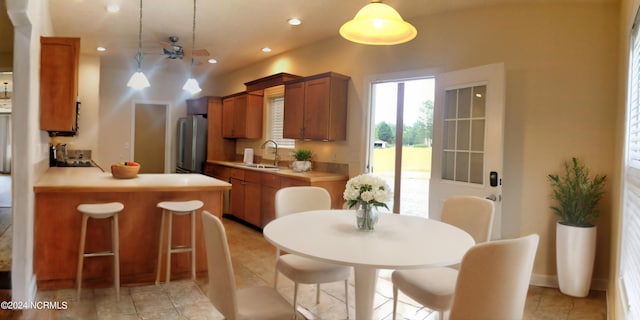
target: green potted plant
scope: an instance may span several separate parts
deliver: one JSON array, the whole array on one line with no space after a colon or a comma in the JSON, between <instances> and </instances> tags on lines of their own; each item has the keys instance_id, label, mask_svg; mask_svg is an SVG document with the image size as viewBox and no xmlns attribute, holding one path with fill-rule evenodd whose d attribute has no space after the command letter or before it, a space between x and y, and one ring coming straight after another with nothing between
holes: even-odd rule
<instances>
[{"instance_id":1,"label":"green potted plant","mask_svg":"<svg viewBox=\"0 0 640 320\"><path fill-rule=\"evenodd\" d=\"M548 179L552 187L552 198L557 204L550 207L560 218L556 225L556 260L559 288L562 293L577 297L586 297L589 292L595 255L596 237L597 228L594 224L600 213L597 206L604 193L603 189L606 179L606 175L596 175L591 177L589 169L574 156L570 162L564 162L564 171L562 175L554 174L549 174Z\"/></svg>"},{"instance_id":2,"label":"green potted plant","mask_svg":"<svg viewBox=\"0 0 640 320\"><path fill-rule=\"evenodd\" d=\"M310 160L313 154L311 150L305 149L298 149L293 152L292 156L296 160L292 162L292 169L297 172L305 172L311 170L311 162Z\"/></svg>"}]
</instances>

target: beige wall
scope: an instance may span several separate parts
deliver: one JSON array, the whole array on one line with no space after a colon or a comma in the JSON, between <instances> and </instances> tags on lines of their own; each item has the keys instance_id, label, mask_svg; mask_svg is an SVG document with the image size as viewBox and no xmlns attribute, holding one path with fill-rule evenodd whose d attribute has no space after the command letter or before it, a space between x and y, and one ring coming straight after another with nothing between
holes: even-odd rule
<instances>
[{"instance_id":1,"label":"beige wall","mask_svg":"<svg viewBox=\"0 0 640 320\"><path fill-rule=\"evenodd\" d=\"M111 164L122 161L131 161L131 130L132 110L134 103L167 104L170 110L169 114L168 127L171 131L169 142L171 158L170 162L171 168L175 168L175 150L176 122L178 118L186 114L186 108L185 99L192 97L181 88L188 77L188 64L183 63L185 68L176 72L169 68L175 66L174 62L158 56L147 55L142 62L143 70L151 83L151 87L138 91L132 90L126 86L128 79L135 70L135 60L131 57L124 57L120 59L108 58L101 58L99 93L100 91L98 120L99 126L98 141L99 151L94 157L100 166L107 169ZM206 86L202 84L204 91Z\"/></svg>"},{"instance_id":2,"label":"beige wall","mask_svg":"<svg viewBox=\"0 0 640 320\"><path fill-rule=\"evenodd\" d=\"M618 4L575 4L507 5L438 14L411 21L420 32L414 41L393 47L373 47L354 44L337 37L315 45L292 51L214 80L214 94L223 95L243 90L243 82L278 72L308 75L329 71L343 73L352 76L349 91L349 125L347 142L330 144L317 142L305 144L317 153L320 161L349 163L351 175L363 171L359 159L364 157L365 120L367 112L368 81L385 74L403 72L414 74L419 70L434 73L499 62L505 62L507 75L503 220L503 236L510 237L532 233L539 233L541 238L534 269L536 283L555 283L555 217L550 210L549 188L546 175L560 171L563 161L573 156L581 157L595 172L609 175L608 191L620 181L615 174L618 158L614 145L618 99L617 82L618 78L619 14ZM603 216L599 223L598 246L594 285L604 288L608 279L611 218L616 216L609 192L602 203ZM246 141L238 145L238 151L247 145L257 146L258 142Z\"/></svg>"},{"instance_id":3,"label":"beige wall","mask_svg":"<svg viewBox=\"0 0 640 320\"><path fill-rule=\"evenodd\" d=\"M75 149L92 150L93 154L99 153L98 146L99 118L98 120L99 110L99 94L100 72L100 56L80 55L78 92L81 103L79 115L78 132L74 137L58 137L49 140L53 143L67 143L69 149Z\"/></svg>"}]
</instances>

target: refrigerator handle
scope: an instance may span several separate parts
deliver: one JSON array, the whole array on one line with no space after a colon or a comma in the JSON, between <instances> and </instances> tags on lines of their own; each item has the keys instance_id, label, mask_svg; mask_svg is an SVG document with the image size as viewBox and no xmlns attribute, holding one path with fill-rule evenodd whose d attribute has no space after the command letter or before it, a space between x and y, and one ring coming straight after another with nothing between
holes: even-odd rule
<instances>
[{"instance_id":1,"label":"refrigerator handle","mask_svg":"<svg viewBox=\"0 0 640 320\"><path fill-rule=\"evenodd\" d=\"M192 130L191 145L192 143L191 150L192 150L191 165L192 170L196 170L196 168L199 172L200 169L197 169L196 162L197 146L198 123L197 119L198 118L194 117L191 119L193 124L192 126Z\"/></svg>"},{"instance_id":2,"label":"refrigerator handle","mask_svg":"<svg viewBox=\"0 0 640 320\"><path fill-rule=\"evenodd\" d=\"M184 166L184 144L185 126L185 122L183 119L179 119L178 124L178 136L176 148L177 152L177 156L176 163L177 161L177 166L182 167Z\"/></svg>"}]
</instances>

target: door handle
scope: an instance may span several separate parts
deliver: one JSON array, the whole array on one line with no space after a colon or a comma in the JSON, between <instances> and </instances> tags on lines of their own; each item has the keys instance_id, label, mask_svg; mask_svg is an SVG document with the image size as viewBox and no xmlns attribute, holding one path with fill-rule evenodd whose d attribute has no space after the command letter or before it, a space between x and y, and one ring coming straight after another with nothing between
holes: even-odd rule
<instances>
[{"instance_id":1,"label":"door handle","mask_svg":"<svg viewBox=\"0 0 640 320\"><path fill-rule=\"evenodd\" d=\"M497 196L494 194L492 194L486 197L485 198L489 200L494 201L494 202L497 201Z\"/></svg>"}]
</instances>

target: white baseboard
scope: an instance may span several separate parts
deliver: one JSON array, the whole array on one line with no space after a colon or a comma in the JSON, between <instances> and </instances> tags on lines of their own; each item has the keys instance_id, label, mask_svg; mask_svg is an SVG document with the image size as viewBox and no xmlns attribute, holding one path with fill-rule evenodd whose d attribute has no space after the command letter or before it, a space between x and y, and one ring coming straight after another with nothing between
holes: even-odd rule
<instances>
[{"instance_id":1,"label":"white baseboard","mask_svg":"<svg viewBox=\"0 0 640 320\"><path fill-rule=\"evenodd\" d=\"M532 274L530 282L531 285L539 286L544 287L558 288L558 280L556 275L550 275ZM608 279L592 279L591 288L592 290L605 291L608 289Z\"/></svg>"},{"instance_id":2,"label":"white baseboard","mask_svg":"<svg viewBox=\"0 0 640 320\"><path fill-rule=\"evenodd\" d=\"M530 282L530 284L536 286L545 287L558 288L558 283L557 276L547 275L536 274L532 274Z\"/></svg>"}]
</instances>

